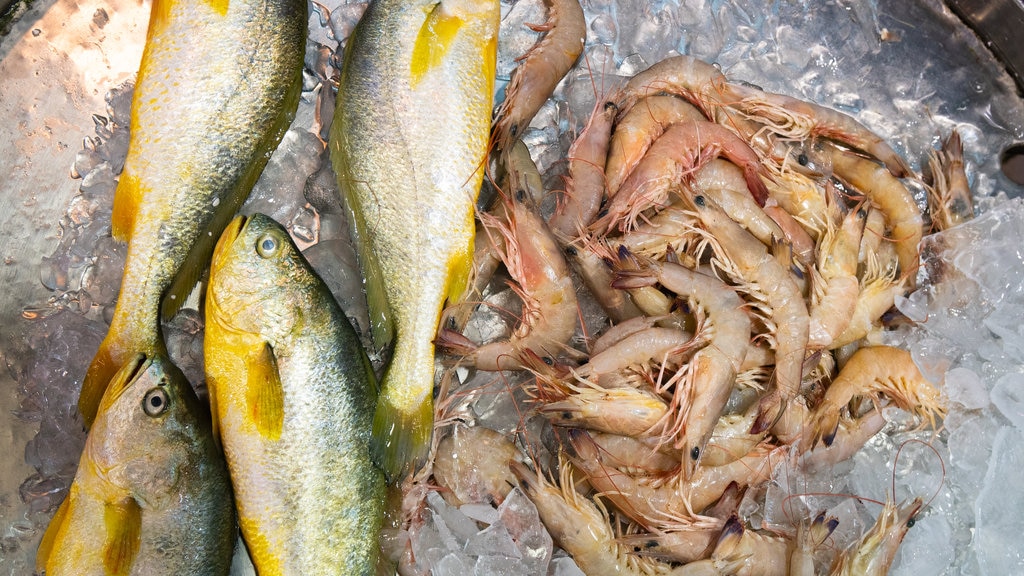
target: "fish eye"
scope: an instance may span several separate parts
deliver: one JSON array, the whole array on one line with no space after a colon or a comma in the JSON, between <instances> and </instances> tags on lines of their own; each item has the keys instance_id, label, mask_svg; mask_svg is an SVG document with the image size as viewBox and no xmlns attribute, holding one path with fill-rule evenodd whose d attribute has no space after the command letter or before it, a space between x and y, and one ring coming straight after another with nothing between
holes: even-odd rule
<instances>
[{"instance_id":1,"label":"fish eye","mask_svg":"<svg viewBox=\"0 0 1024 576\"><path fill-rule=\"evenodd\" d=\"M272 258L277 254L279 247L279 240L270 233L266 233L257 240L256 247L257 253L264 258Z\"/></svg>"},{"instance_id":2,"label":"fish eye","mask_svg":"<svg viewBox=\"0 0 1024 576\"><path fill-rule=\"evenodd\" d=\"M155 417L160 415L167 411L170 403L167 392L162 388L153 388L146 393L143 400L143 407L144 411L148 416Z\"/></svg>"}]
</instances>

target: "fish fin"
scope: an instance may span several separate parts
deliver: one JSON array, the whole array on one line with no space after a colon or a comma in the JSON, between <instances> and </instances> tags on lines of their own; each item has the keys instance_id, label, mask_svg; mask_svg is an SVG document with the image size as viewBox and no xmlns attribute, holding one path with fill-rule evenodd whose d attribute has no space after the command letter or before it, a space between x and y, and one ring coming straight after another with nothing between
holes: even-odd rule
<instances>
[{"instance_id":1,"label":"fish fin","mask_svg":"<svg viewBox=\"0 0 1024 576\"><path fill-rule=\"evenodd\" d=\"M247 367L246 398L252 420L260 434L265 438L276 441L280 438L283 425L284 396L276 359L271 346L266 342L259 349L247 359Z\"/></svg>"},{"instance_id":2,"label":"fish fin","mask_svg":"<svg viewBox=\"0 0 1024 576\"><path fill-rule=\"evenodd\" d=\"M379 397L373 420L371 450L371 455L376 465L383 470L390 483L397 484L408 474L414 471L427 457L433 428L433 385L427 388L427 395L409 411L404 410L396 404L385 382L382 393Z\"/></svg>"},{"instance_id":3,"label":"fish fin","mask_svg":"<svg viewBox=\"0 0 1024 576\"><path fill-rule=\"evenodd\" d=\"M70 494L65 498L56 511L41 539L38 548L35 563L35 569L36 573L41 573L45 572L46 566L53 549L57 536L67 517L71 498Z\"/></svg>"},{"instance_id":4,"label":"fish fin","mask_svg":"<svg viewBox=\"0 0 1024 576\"><path fill-rule=\"evenodd\" d=\"M425 74L440 65L465 21L460 17L445 10L445 2L438 2L425 20L416 38L410 60L410 83L413 88L420 82Z\"/></svg>"},{"instance_id":5,"label":"fish fin","mask_svg":"<svg viewBox=\"0 0 1024 576\"><path fill-rule=\"evenodd\" d=\"M107 576L120 576L129 574L138 552L141 538L141 508L133 498L128 498L119 502L106 504L103 518L108 537L107 542L103 550L103 561Z\"/></svg>"},{"instance_id":6,"label":"fish fin","mask_svg":"<svg viewBox=\"0 0 1024 576\"><path fill-rule=\"evenodd\" d=\"M143 192L137 177L126 171L120 177L115 193L112 212L111 227L111 233L114 239L123 242L128 242L131 238L135 219L142 202Z\"/></svg>"},{"instance_id":7,"label":"fish fin","mask_svg":"<svg viewBox=\"0 0 1024 576\"><path fill-rule=\"evenodd\" d=\"M211 431L214 442L218 450L223 450L223 443L220 435L219 412L217 402L217 388L218 384L215 377L212 377L208 371L206 382L208 392L207 396L211 418Z\"/></svg>"}]
</instances>

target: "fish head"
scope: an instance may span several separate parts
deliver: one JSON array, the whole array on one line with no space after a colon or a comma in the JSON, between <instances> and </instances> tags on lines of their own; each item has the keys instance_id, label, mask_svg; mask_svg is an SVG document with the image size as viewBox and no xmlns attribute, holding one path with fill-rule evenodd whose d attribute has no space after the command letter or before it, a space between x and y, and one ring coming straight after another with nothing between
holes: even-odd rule
<instances>
[{"instance_id":1,"label":"fish head","mask_svg":"<svg viewBox=\"0 0 1024 576\"><path fill-rule=\"evenodd\" d=\"M311 271L285 228L266 215L255 214L251 216L237 216L225 229L215 249L211 265L210 280L207 290L207 313L211 320L232 331L258 335L265 341L274 343L302 322L301 311L315 295L316 287L321 284Z\"/></svg>"},{"instance_id":2,"label":"fish head","mask_svg":"<svg viewBox=\"0 0 1024 576\"><path fill-rule=\"evenodd\" d=\"M199 401L190 384L179 369L165 357L159 354L151 356L136 354L117 372L104 393L82 457L82 465L89 466L112 492L128 492L138 500L153 503L168 495L177 484L182 474L189 473L184 466L203 439L210 436L208 411Z\"/></svg>"}]
</instances>

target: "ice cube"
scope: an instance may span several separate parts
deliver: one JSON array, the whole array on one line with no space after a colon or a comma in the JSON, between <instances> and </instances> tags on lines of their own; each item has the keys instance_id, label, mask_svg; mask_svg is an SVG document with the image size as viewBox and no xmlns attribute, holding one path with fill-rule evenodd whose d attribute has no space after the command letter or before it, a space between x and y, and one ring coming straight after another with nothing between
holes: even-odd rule
<instances>
[{"instance_id":1,"label":"ice cube","mask_svg":"<svg viewBox=\"0 0 1024 576\"><path fill-rule=\"evenodd\" d=\"M979 376L972 370L961 366L949 370L945 376L945 389L950 401L958 403L968 410L983 408L989 404L989 394Z\"/></svg>"},{"instance_id":2,"label":"ice cube","mask_svg":"<svg viewBox=\"0 0 1024 576\"><path fill-rule=\"evenodd\" d=\"M976 501L976 522L973 546L982 574L1001 575L1024 573L1024 549L1021 545L1021 536L1024 532L1024 515L1020 514L1024 507L1024 475L1020 474L1024 466L1024 432L1015 427L1003 427L997 432L984 482Z\"/></svg>"},{"instance_id":3,"label":"ice cube","mask_svg":"<svg viewBox=\"0 0 1024 576\"><path fill-rule=\"evenodd\" d=\"M991 399L996 408L1019 429L1024 430L1024 374L1015 372L1005 375L998 380L991 390Z\"/></svg>"},{"instance_id":4,"label":"ice cube","mask_svg":"<svg viewBox=\"0 0 1024 576\"><path fill-rule=\"evenodd\" d=\"M889 573L894 576L914 576L927 574L934 575L943 574L945 570L954 559L954 548L951 544L952 538L952 531L945 517L939 514L926 514L916 520L915 524L906 534Z\"/></svg>"}]
</instances>

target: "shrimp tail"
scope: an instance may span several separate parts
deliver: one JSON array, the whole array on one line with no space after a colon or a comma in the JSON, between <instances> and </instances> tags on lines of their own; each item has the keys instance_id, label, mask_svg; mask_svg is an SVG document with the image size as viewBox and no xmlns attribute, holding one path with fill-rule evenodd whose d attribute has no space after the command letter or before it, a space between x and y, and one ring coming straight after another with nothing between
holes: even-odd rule
<instances>
[{"instance_id":1,"label":"shrimp tail","mask_svg":"<svg viewBox=\"0 0 1024 576\"><path fill-rule=\"evenodd\" d=\"M656 277L652 272L646 270L619 270L615 272L614 277L611 283L612 288L623 290L652 286L658 283Z\"/></svg>"},{"instance_id":2,"label":"shrimp tail","mask_svg":"<svg viewBox=\"0 0 1024 576\"><path fill-rule=\"evenodd\" d=\"M752 164L744 167L743 170L744 178L751 195L760 207L764 207L769 196L769 192L766 185L761 178L761 172L757 165Z\"/></svg>"},{"instance_id":3,"label":"shrimp tail","mask_svg":"<svg viewBox=\"0 0 1024 576\"><path fill-rule=\"evenodd\" d=\"M478 348L478 345L468 338L458 332L448 329L441 329L435 340L435 345L443 351L455 355L468 355Z\"/></svg>"},{"instance_id":4,"label":"shrimp tail","mask_svg":"<svg viewBox=\"0 0 1024 576\"><path fill-rule=\"evenodd\" d=\"M840 416L840 411L835 409L819 409L819 412L813 419L806 432L809 438L809 445L812 450L820 440L827 447L832 446L838 431Z\"/></svg>"},{"instance_id":5,"label":"shrimp tail","mask_svg":"<svg viewBox=\"0 0 1024 576\"><path fill-rule=\"evenodd\" d=\"M749 431L750 434L761 434L771 429L780 420L788 405L788 401L777 390L763 396L759 402L757 415Z\"/></svg>"}]
</instances>

